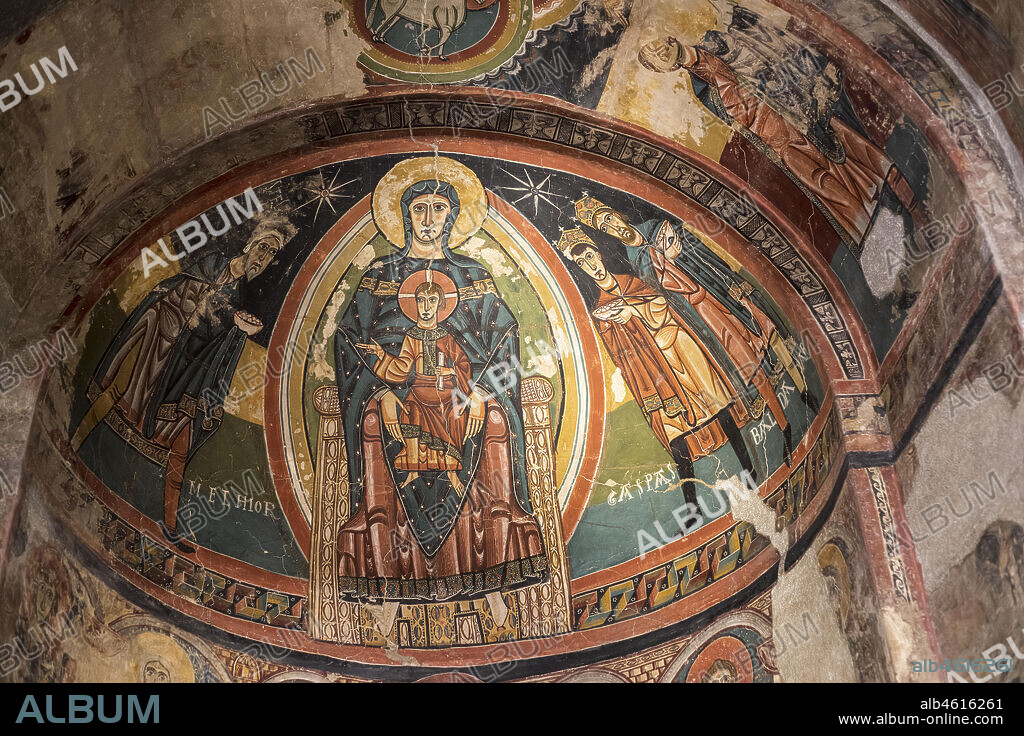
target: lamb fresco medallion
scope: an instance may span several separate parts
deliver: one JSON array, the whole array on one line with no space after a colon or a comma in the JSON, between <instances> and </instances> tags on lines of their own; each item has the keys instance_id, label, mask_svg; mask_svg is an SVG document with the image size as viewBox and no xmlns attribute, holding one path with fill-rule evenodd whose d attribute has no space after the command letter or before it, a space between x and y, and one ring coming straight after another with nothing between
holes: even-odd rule
<instances>
[{"instance_id":1,"label":"lamb fresco medallion","mask_svg":"<svg viewBox=\"0 0 1024 736\"><path fill-rule=\"evenodd\" d=\"M372 72L388 78L412 82L449 82L465 80L490 71L509 59L520 49L531 27L533 4L530 0L364 0L354 0L356 25L371 44L360 58L360 62Z\"/></svg>"}]
</instances>

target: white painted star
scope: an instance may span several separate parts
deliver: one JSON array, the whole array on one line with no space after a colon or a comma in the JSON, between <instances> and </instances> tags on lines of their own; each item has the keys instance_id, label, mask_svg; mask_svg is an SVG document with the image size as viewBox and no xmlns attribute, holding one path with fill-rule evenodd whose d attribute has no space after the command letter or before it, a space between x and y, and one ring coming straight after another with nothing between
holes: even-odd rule
<instances>
[{"instance_id":1,"label":"white painted star","mask_svg":"<svg viewBox=\"0 0 1024 736\"><path fill-rule=\"evenodd\" d=\"M295 208L295 211L316 202L317 206L314 218L315 223L322 205L326 202L334 214L338 214L333 205L334 198L340 199L344 196L339 194L340 190L358 179L352 179L340 184L335 184L341 169L337 170L329 185L327 184L322 171L317 172L320 180L318 186L315 182L306 185L305 189L313 195L311 199Z\"/></svg>"},{"instance_id":2,"label":"white painted star","mask_svg":"<svg viewBox=\"0 0 1024 736\"><path fill-rule=\"evenodd\" d=\"M527 170L522 170L525 180L503 169L505 173L523 186L502 186L498 188L522 194L518 199L513 200L513 204L519 204L520 202L532 200L535 211L535 216L539 214L539 204L542 200L561 212L561 208L550 197L559 197L567 200L570 198L550 191L549 183L551 178L550 174L541 181L535 183Z\"/></svg>"}]
</instances>

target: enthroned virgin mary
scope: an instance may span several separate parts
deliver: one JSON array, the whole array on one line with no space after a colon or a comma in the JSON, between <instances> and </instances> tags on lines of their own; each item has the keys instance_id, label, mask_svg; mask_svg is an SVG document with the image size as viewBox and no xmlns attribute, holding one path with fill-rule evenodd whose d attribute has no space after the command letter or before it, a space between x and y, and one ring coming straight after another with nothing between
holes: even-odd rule
<instances>
[{"instance_id":1,"label":"enthroned virgin mary","mask_svg":"<svg viewBox=\"0 0 1024 736\"><path fill-rule=\"evenodd\" d=\"M352 515L337 533L340 595L359 601L416 602L474 598L542 581L548 574L540 528L531 508L526 479L524 430L518 382L509 388L503 369L519 364L518 322L495 288L491 275L481 264L451 250L478 230L486 214L486 196L477 177L465 166L445 157L403 160L384 177L374 192L373 209L376 226L399 250L371 262L343 316L335 337L335 363L348 460ZM452 391L454 382L444 383L443 360L432 354L446 339L456 342L462 376L468 375L468 396L438 397L438 412L458 415L446 426L459 428L458 437L447 438L448 454L458 459L435 469L425 463L410 471L406 459L411 435L423 431L411 417L435 374L437 385ZM418 324L417 305L402 304L402 284L422 282L425 271L452 292L446 299L443 340L429 341L433 330ZM390 375L377 364L400 355L410 333L428 338L407 382Z\"/></svg>"}]
</instances>

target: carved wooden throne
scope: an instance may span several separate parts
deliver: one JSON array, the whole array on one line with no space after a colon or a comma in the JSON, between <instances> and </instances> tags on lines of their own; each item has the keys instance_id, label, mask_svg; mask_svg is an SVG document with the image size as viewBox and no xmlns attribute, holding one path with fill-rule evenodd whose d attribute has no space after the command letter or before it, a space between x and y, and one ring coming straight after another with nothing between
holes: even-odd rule
<instances>
[{"instance_id":1,"label":"carved wooden throne","mask_svg":"<svg viewBox=\"0 0 1024 736\"><path fill-rule=\"evenodd\" d=\"M555 481L555 462L549 403L553 396L552 386L545 378L534 376L523 379L522 394L529 493L543 536L550 574L549 580L502 594L510 613L499 625L484 599L401 605L390 631L385 639L367 605L342 599L338 591L337 531L352 514L344 436L336 385L324 386L314 392L313 403L320 416L314 491L310 562L310 636L316 639L346 644L432 648L479 644L556 635L570 630L570 599L568 574Z\"/></svg>"}]
</instances>

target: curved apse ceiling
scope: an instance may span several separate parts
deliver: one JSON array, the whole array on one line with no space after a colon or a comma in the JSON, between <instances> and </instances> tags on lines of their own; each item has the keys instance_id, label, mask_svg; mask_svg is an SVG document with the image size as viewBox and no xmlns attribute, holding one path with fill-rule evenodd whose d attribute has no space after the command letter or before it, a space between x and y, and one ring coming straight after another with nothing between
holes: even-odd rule
<instances>
[{"instance_id":1,"label":"curved apse ceiling","mask_svg":"<svg viewBox=\"0 0 1024 736\"><path fill-rule=\"evenodd\" d=\"M802 557L833 513L851 467L892 453L892 439L862 414L885 411L878 396L914 332L908 317L925 288L929 268L912 255L894 265L883 245L922 227L936 156L904 79L874 56L852 65L840 50L852 41L833 24L812 29L772 3L703 2L698 13L657 6L672 38L628 22L629 4L608 3L597 20L575 2L497 0L469 6L450 34L417 34L415 18L381 16L376 3L355 2L351 29L363 45L353 63L367 87L353 99L315 98L233 128L239 99L203 108L204 143L139 183L120 215L101 214L70 232L66 257L94 270L60 319L77 350L49 373L38 408L39 447L28 473L113 588L133 601L159 602L177 627L228 648L251 642L287 651L281 662L360 678L501 677L514 660L516 676L547 675L677 641L660 677L692 681L734 674L764 682L776 675L767 590ZM897 549L887 569L896 595L909 602L916 573ZM872 468L866 482L884 533L891 471ZM822 563L850 588L850 545L836 544ZM308 75L330 74L315 54L304 58ZM70 471L60 482L41 482L48 466ZM200 651L200 641L178 636L181 651Z\"/></svg>"},{"instance_id":2,"label":"curved apse ceiling","mask_svg":"<svg viewBox=\"0 0 1024 736\"><path fill-rule=\"evenodd\" d=\"M89 543L113 557L116 573L171 606L234 634L259 639L275 628L293 632L291 648L378 666L388 639L420 651L421 665L444 661L453 646L466 666L496 662L488 646L555 635L543 659L580 650L612 653L626 641L681 629L722 604L749 599L774 577L777 552L752 524L730 514L730 494L757 493L793 546L813 531L837 486L837 426L830 413L829 379L863 375L868 346L843 318L827 282L773 214L771 204L739 196L728 173L690 153L525 102L504 110L505 130L466 130L427 152L405 124L367 139L339 134L325 146L221 179L167 219L173 226L126 249L74 316L82 358L53 385L70 414L48 424L48 434L103 510L82 528ZM381 121L419 105L440 122L456 118L464 101L426 98L334 109L324 117ZM445 246L431 255L418 252L417 232L439 227ZM437 291L445 302L424 322L420 297ZM400 397L391 432L387 418L389 395ZM245 585L244 605L223 595Z\"/></svg>"}]
</instances>

